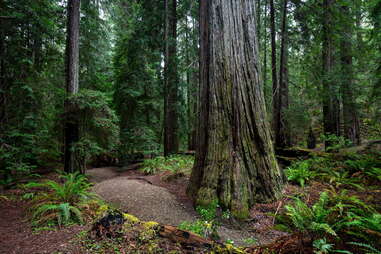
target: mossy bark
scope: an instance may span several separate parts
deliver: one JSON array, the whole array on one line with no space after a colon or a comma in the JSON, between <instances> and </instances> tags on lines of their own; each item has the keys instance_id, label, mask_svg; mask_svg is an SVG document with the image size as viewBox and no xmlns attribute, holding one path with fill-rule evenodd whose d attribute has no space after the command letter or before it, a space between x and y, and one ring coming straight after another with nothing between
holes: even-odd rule
<instances>
[{"instance_id":1,"label":"mossy bark","mask_svg":"<svg viewBox=\"0 0 381 254\"><path fill-rule=\"evenodd\" d=\"M217 0L209 1L203 0L200 4L200 10L201 46L200 50L201 60L200 64L199 115L197 129L197 138L196 159L187 193L194 199L196 205L206 205L217 200L223 208L230 209L233 215L238 218L244 218L248 216L250 207L257 202L263 202L276 199L280 194L282 183L281 173L275 158L270 132L270 127L267 119L258 59L258 48L256 35L254 2L249 0L237 1L227 1Z\"/></svg>"}]
</instances>

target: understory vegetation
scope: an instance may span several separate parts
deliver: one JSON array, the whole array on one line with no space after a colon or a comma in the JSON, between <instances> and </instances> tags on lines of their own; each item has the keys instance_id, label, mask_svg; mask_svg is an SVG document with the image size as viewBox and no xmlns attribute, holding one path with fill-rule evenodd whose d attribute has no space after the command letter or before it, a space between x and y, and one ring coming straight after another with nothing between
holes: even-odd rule
<instances>
[{"instance_id":1,"label":"understory vegetation","mask_svg":"<svg viewBox=\"0 0 381 254\"><path fill-rule=\"evenodd\" d=\"M292 232L297 231L303 233L304 237L308 236L313 243L316 253L358 253L362 250L366 253L379 253L381 231L381 201L379 196L381 183L379 176L381 165L381 153L377 151L363 153L348 153L326 154L293 163L286 171L288 180L301 186L305 191L291 198L290 202L284 207L284 212L277 216L277 228ZM321 188L319 196L311 192L308 188Z\"/></svg>"},{"instance_id":2,"label":"understory vegetation","mask_svg":"<svg viewBox=\"0 0 381 254\"><path fill-rule=\"evenodd\" d=\"M22 186L25 192L22 197L22 199L27 200L30 205L29 211L32 224L37 227L48 226L62 226L69 225L73 223L78 223L82 224L86 221L89 222L97 215L96 212L102 204L102 202L95 194L90 191L91 185L85 176L78 173L68 174L61 172L57 180L47 180L39 182L30 182Z\"/></svg>"}]
</instances>

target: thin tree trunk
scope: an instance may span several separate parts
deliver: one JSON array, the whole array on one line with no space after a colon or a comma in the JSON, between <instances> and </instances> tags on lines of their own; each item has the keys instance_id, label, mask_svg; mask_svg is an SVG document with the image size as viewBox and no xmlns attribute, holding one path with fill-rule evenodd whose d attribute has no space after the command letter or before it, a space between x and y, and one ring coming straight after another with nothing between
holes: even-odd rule
<instances>
[{"instance_id":1,"label":"thin tree trunk","mask_svg":"<svg viewBox=\"0 0 381 254\"><path fill-rule=\"evenodd\" d=\"M332 10L335 0L324 0L323 5L324 10L323 25L323 50L322 54L323 60L323 79L322 83L323 95L323 113L324 131L325 135L340 135L340 117L339 110L340 112L339 102L336 94L337 92L334 86L333 81L332 73L334 64L333 51L333 40L332 21L333 17ZM325 145L327 149L331 144L329 141L326 141Z\"/></svg>"},{"instance_id":2,"label":"thin tree trunk","mask_svg":"<svg viewBox=\"0 0 381 254\"><path fill-rule=\"evenodd\" d=\"M5 84L6 82L5 74L6 76L5 63L5 32L2 26L0 31L0 87L3 91L0 92L0 138L3 133L3 129L5 125L5 118L6 110L5 111L6 104ZM0 27L3 24L1 23L0 22Z\"/></svg>"},{"instance_id":3,"label":"thin tree trunk","mask_svg":"<svg viewBox=\"0 0 381 254\"><path fill-rule=\"evenodd\" d=\"M264 87L266 86L267 76L267 34L268 36L267 29L267 22L268 0L265 0L265 4L264 21L264 36L263 49L264 54L263 71L263 81ZM266 93L265 94L265 98L268 98ZM264 89L265 93L266 91L266 89Z\"/></svg>"},{"instance_id":4,"label":"thin tree trunk","mask_svg":"<svg viewBox=\"0 0 381 254\"><path fill-rule=\"evenodd\" d=\"M344 135L347 139L351 140L353 144L360 145L361 142L360 137L360 130L357 109L356 101L353 92L354 87L353 58L353 49L352 42L353 32L351 19L352 19L350 11L348 6L342 6L342 13L348 20L343 28L341 42L341 53L342 75L343 75L341 85L342 83L342 91L343 111L344 131Z\"/></svg>"},{"instance_id":5,"label":"thin tree trunk","mask_svg":"<svg viewBox=\"0 0 381 254\"><path fill-rule=\"evenodd\" d=\"M78 93L79 87L79 30L80 8L80 0L68 0L68 7L67 35L66 50L66 90L68 97ZM75 150L75 145L79 140L79 122L75 114L75 110L74 106L70 100L66 100L65 105L66 116L65 129L65 172L84 171L84 163Z\"/></svg>"},{"instance_id":6,"label":"thin tree trunk","mask_svg":"<svg viewBox=\"0 0 381 254\"><path fill-rule=\"evenodd\" d=\"M276 199L280 193L282 182L281 174L275 158L269 127L266 120L266 113L264 97L260 81L260 73L257 35L256 31L255 6L254 2L250 0L235 1L215 0L201 0L200 20L201 36L200 95L200 117L198 121L196 159L188 188L188 195L194 199L196 205L207 205L216 201L224 208L231 210L232 215L238 218L246 218L249 214L249 208L257 202L262 202Z\"/></svg>"},{"instance_id":7,"label":"thin tree trunk","mask_svg":"<svg viewBox=\"0 0 381 254\"><path fill-rule=\"evenodd\" d=\"M277 67L276 39L275 20L275 13L274 0L270 0L270 19L271 47L272 75L272 88L273 110L273 118L272 122L273 128L273 133L274 137L278 137L279 133L280 112L279 97L279 93Z\"/></svg>"},{"instance_id":8,"label":"thin tree trunk","mask_svg":"<svg viewBox=\"0 0 381 254\"><path fill-rule=\"evenodd\" d=\"M177 0L165 0L166 29L165 30L165 61L164 80L165 84L164 105L164 155L166 156L177 153L179 148L178 131L178 81L176 49L177 47L176 43L177 35Z\"/></svg>"},{"instance_id":9,"label":"thin tree trunk","mask_svg":"<svg viewBox=\"0 0 381 254\"><path fill-rule=\"evenodd\" d=\"M281 50L280 62L279 85L279 92L278 103L279 109L275 112L280 114L277 118L278 120L277 133L276 131L275 141L276 147L284 148L290 146L290 131L286 114L288 109L289 104L288 91L288 39L287 16L287 12L288 0L283 0L283 9L282 28L281 37L282 35Z\"/></svg>"}]
</instances>

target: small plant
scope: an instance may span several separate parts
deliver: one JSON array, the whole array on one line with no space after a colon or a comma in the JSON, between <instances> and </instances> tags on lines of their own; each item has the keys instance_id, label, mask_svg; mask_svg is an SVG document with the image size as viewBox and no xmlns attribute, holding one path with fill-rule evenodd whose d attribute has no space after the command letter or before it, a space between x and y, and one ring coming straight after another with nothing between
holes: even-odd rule
<instances>
[{"instance_id":1,"label":"small plant","mask_svg":"<svg viewBox=\"0 0 381 254\"><path fill-rule=\"evenodd\" d=\"M315 254L325 254L329 253L332 249L333 248L333 244L329 244L325 238L321 239L318 239L313 242L313 246L315 250L314 251Z\"/></svg>"},{"instance_id":2,"label":"small plant","mask_svg":"<svg viewBox=\"0 0 381 254\"><path fill-rule=\"evenodd\" d=\"M34 212L32 216L32 220L33 220L35 224L41 224L48 221L52 219L56 219L59 226L65 225L71 222L76 222L83 223L82 214L78 208L73 206L68 203L61 203L59 204L44 204L39 206Z\"/></svg>"},{"instance_id":3,"label":"small plant","mask_svg":"<svg viewBox=\"0 0 381 254\"><path fill-rule=\"evenodd\" d=\"M310 165L308 161L300 161L295 163L291 166L292 167L287 168L285 172L286 175L288 180L296 183L303 187L304 187L305 183L310 180L314 178L316 176L316 172L310 171Z\"/></svg>"},{"instance_id":4,"label":"small plant","mask_svg":"<svg viewBox=\"0 0 381 254\"><path fill-rule=\"evenodd\" d=\"M257 239L252 237L248 238L243 240L243 241L245 244L250 246L256 244L257 243Z\"/></svg>"},{"instance_id":5,"label":"small plant","mask_svg":"<svg viewBox=\"0 0 381 254\"><path fill-rule=\"evenodd\" d=\"M219 207L218 202L217 200L216 200L212 202L207 206L198 206L197 205L196 210L203 220L209 221L213 221L216 218L217 214L217 208Z\"/></svg>"},{"instance_id":6,"label":"small plant","mask_svg":"<svg viewBox=\"0 0 381 254\"><path fill-rule=\"evenodd\" d=\"M212 223L205 221L199 220L194 221L196 222L191 222L185 221L181 223L178 227L183 230L189 231L204 237L207 237L211 235L213 231L212 227L213 227Z\"/></svg>"},{"instance_id":7,"label":"small plant","mask_svg":"<svg viewBox=\"0 0 381 254\"><path fill-rule=\"evenodd\" d=\"M60 226L73 222L83 223L81 208L85 202L87 202L94 198L94 194L90 193L89 190L91 186L86 177L78 173L69 174L63 173L60 177L63 181L63 183L50 180L40 183L34 182L33 181L23 186L27 189L39 189L34 194L28 193L24 198L31 199L31 208L33 224L37 226L40 225L56 223Z\"/></svg>"},{"instance_id":8,"label":"small plant","mask_svg":"<svg viewBox=\"0 0 381 254\"><path fill-rule=\"evenodd\" d=\"M327 233L335 236L337 235L330 221L330 216L337 210L337 206L331 207L328 206L329 200L329 194L326 192L322 192L319 199L311 208L299 198L295 198L295 201L293 205L286 205L285 207L287 211L286 214L291 221L293 226L297 229L302 232L311 233Z\"/></svg>"}]
</instances>

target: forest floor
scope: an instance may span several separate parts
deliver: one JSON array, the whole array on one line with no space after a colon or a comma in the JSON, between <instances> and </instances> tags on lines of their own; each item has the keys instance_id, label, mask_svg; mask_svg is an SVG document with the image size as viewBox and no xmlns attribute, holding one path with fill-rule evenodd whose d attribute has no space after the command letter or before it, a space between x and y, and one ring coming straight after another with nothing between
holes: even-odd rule
<instances>
[{"instance_id":1,"label":"forest floor","mask_svg":"<svg viewBox=\"0 0 381 254\"><path fill-rule=\"evenodd\" d=\"M154 221L165 224L177 226L184 221L193 222L200 218L195 211L190 200L186 194L186 187L188 183L188 177L184 176L168 181L163 180L170 172L163 172L153 175L146 175L136 170L131 170L118 173L117 168L108 167L110 168L96 168L88 171L89 179L97 182L92 190L106 201L121 209L123 211L132 214L145 221ZM271 229L272 217L265 215L268 211L276 209L277 204L267 205L267 208L258 206L252 210L252 217L245 223L237 223L230 221L223 224L217 229L222 242L229 240L233 241L237 245L241 246L245 245L245 239L256 239L256 243L261 244L267 244L277 237L286 235L285 233ZM253 231L254 227L258 231Z\"/></svg>"},{"instance_id":2,"label":"forest floor","mask_svg":"<svg viewBox=\"0 0 381 254\"><path fill-rule=\"evenodd\" d=\"M168 172L163 172L153 175L146 175L137 170L131 170L120 173L119 168L110 167L92 169L88 171L89 180L94 183L93 191L112 205L143 220L148 221L152 220L160 223L177 226L183 221L195 221L199 218L192 205L191 201L185 194L188 178L184 176L170 181L163 181ZM76 225L60 228L33 228L30 222L26 219L28 215L28 202L21 199L22 191L18 189L0 191L3 198L0 203L0 253L15 254L46 253L84 253L77 239L80 234L89 230L89 225L84 226ZM271 204L258 205L252 209L252 217L245 222L228 221L219 227L218 232L221 238L221 242L228 240L233 241L235 245L245 245L245 239L255 239L255 244L266 244L288 233L273 230L273 218L265 214L271 212L276 213L279 202ZM54 179L56 174L44 175L44 178Z\"/></svg>"},{"instance_id":3,"label":"forest floor","mask_svg":"<svg viewBox=\"0 0 381 254\"><path fill-rule=\"evenodd\" d=\"M238 222L231 218L220 220L217 229L218 234L221 238L218 243L232 242L238 246L245 246L246 253L266 253L261 251L270 249L278 253L306 253L312 253L312 239L305 239L306 234L302 234L289 225L289 230L281 231L279 227L278 214L284 217L286 205L294 204L296 197L301 198L310 207L317 203L321 197L322 191L328 191L332 201L341 198L347 203L355 197L380 211L381 207L381 193L379 180L364 174L365 170L381 168L379 153L369 154L357 151L352 154L323 154L319 157L309 159L311 172L325 170L302 187L291 181L285 186L281 200L268 204L256 204L251 210L249 219ZM161 224L177 226L184 221L193 222L200 219L186 193L186 189L189 179L189 173L178 171L159 170L150 175L143 173L144 170L137 170L140 165L132 165L126 168L108 167L88 169L87 174L89 179L93 184L92 190L113 207L117 208L123 212L131 214L143 221L155 221ZM60 227L32 227L28 210L29 203L22 198L24 193L22 189L17 188L8 190L0 190L0 253L22 253L147 253L144 248L159 247L164 251L177 249L179 253L205 253L197 251L186 251L180 246L166 238L155 239L144 244L128 239L120 245L107 245L108 243L86 240L92 224ZM343 235L342 240L335 240L338 248L348 248L342 243L353 241L352 236ZM58 173L43 174L43 179L58 179ZM353 253L367 253L350 248ZM108 251L117 248L123 252ZM296 164L301 170L304 164ZM128 233L127 237L132 237L135 233ZM93 251L98 250L106 250L106 252ZM222 218L221 214L217 214L218 218ZM369 166L362 168L364 163ZM341 177L338 172L344 172ZM354 207L352 205L342 207Z\"/></svg>"}]
</instances>

